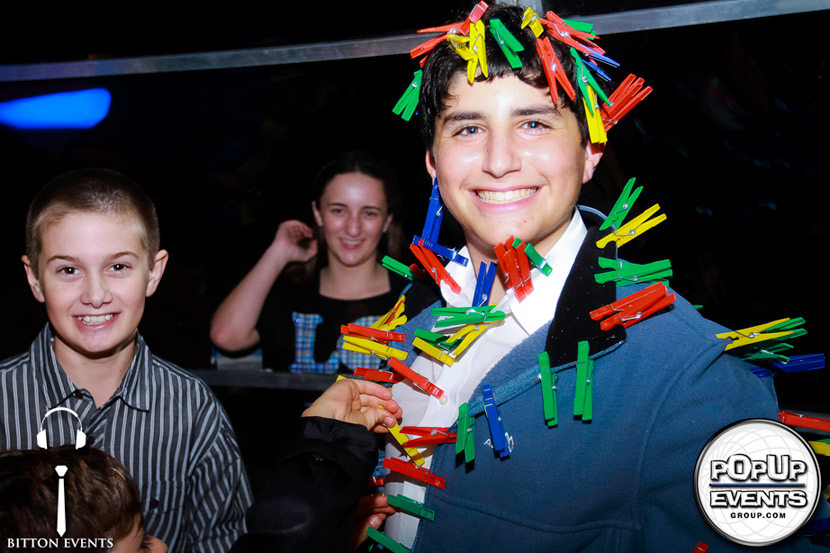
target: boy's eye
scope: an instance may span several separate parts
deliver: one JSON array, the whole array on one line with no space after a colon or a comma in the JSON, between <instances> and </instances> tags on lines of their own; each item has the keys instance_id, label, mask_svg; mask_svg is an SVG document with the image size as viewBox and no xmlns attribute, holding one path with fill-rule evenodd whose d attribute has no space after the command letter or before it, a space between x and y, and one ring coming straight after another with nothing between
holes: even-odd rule
<instances>
[{"instance_id":1,"label":"boy's eye","mask_svg":"<svg viewBox=\"0 0 830 553\"><path fill-rule=\"evenodd\" d=\"M540 130L548 128L548 127L549 126L542 122L537 120L532 120L534 121L530 121L525 124L526 128L530 129L531 130Z\"/></svg>"},{"instance_id":2,"label":"boy's eye","mask_svg":"<svg viewBox=\"0 0 830 553\"><path fill-rule=\"evenodd\" d=\"M113 271L114 270L117 271L121 271L127 268L126 265L119 263L117 263L112 266Z\"/></svg>"},{"instance_id":3,"label":"boy's eye","mask_svg":"<svg viewBox=\"0 0 830 553\"><path fill-rule=\"evenodd\" d=\"M60 273L67 275L72 275L76 274L77 270L76 268L72 267L62 267L57 271Z\"/></svg>"},{"instance_id":4,"label":"boy's eye","mask_svg":"<svg viewBox=\"0 0 830 553\"><path fill-rule=\"evenodd\" d=\"M462 135L472 135L477 134L481 131L480 130L477 126L467 126L460 129L457 134Z\"/></svg>"}]
</instances>

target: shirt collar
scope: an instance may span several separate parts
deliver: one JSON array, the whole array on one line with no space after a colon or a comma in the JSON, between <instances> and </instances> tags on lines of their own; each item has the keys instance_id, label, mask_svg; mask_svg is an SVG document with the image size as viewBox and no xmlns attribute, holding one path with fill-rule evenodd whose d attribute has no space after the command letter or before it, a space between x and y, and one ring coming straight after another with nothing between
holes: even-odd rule
<instances>
[{"instance_id":1,"label":"shirt collar","mask_svg":"<svg viewBox=\"0 0 830 553\"><path fill-rule=\"evenodd\" d=\"M534 289L531 296L520 303L512 290L508 290L495 309L511 314L528 335L534 332L553 319L560 294L578 253L587 234L587 230L578 210L574 210L572 218L563 235L544 257L552 269L551 275L545 276L536 268L531 268L531 277ZM456 294L443 282L439 288L448 306L455 307L471 306L476 284L476 276L473 264L469 263L465 266L450 261L447 267L447 272L460 286L461 292ZM469 252L466 246L459 253L468 258ZM538 305L550 305L553 309L539 309Z\"/></svg>"},{"instance_id":2,"label":"shirt collar","mask_svg":"<svg viewBox=\"0 0 830 553\"><path fill-rule=\"evenodd\" d=\"M30 349L30 358L42 376L45 384L44 391L50 409L60 405L70 396L80 389L69 378L56 359L53 346L53 335L51 327L48 323L38 335ZM126 374L116 391L107 403L119 398L125 403L133 408L145 411L149 410L150 404L150 394L148 374L151 355L147 346L140 334L137 336L136 353Z\"/></svg>"}]
</instances>

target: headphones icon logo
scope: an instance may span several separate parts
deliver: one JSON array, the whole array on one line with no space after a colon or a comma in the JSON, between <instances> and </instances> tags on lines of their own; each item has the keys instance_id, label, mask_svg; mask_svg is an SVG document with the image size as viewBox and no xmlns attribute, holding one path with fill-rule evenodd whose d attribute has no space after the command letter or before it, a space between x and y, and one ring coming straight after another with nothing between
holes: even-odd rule
<instances>
[{"instance_id":1,"label":"headphones icon logo","mask_svg":"<svg viewBox=\"0 0 830 553\"><path fill-rule=\"evenodd\" d=\"M37 445L41 448L48 449L46 431L44 428L44 424L48 416L58 411L62 411L70 413L78 420L79 428L76 432L75 443L75 449L80 449L86 445L86 435L83 431L80 417L74 410L64 407L56 407L49 410L44 416L41 423L39 432L36 437Z\"/></svg>"}]
</instances>

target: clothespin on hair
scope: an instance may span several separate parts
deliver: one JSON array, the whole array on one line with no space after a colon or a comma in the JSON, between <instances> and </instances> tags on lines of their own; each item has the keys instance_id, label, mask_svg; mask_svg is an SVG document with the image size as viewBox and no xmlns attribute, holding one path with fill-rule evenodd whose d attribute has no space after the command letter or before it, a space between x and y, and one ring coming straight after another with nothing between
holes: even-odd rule
<instances>
[{"instance_id":1,"label":"clothespin on hair","mask_svg":"<svg viewBox=\"0 0 830 553\"><path fill-rule=\"evenodd\" d=\"M571 100L575 100L575 91L561 63L558 58L548 37L537 38L536 46L538 54L542 62L543 68L554 104L558 106L559 98L557 84L558 82Z\"/></svg>"},{"instance_id":2,"label":"clothespin on hair","mask_svg":"<svg viewBox=\"0 0 830 553\"><path fill-rule=\"evenodd\" d=\"M597 100L597 96L593 87L587 87L587 95L583 97L583 103L585 107L585 113L589 135L590 142L593 144L602 144L607 142L607 136L601 116L599 104Z\"/></svg>"},{"instance_id":3,"label":"clothespin on hair","mask_svg":"<svg viewBox=\"0 0 830 553\"><path fill-rule=\"evenodd\" d=\"M428 427L404 426L401 430L404 434L411 435L423 436L422 437L409 440L408 444L412 446L422 447L428 445L446 443L454 443L457 438L457 434L449 432L449 428Z\"/></svg>"},{"instance_id":4,"label":"clothespin on hair","mask_svg":"<svg viewBox=\"0 0 830 553\"><path fill-rule=\"evenodd\" d=\"M367 529L367 536L388 550L392 553L409 553L412 551L373 527L369 526Z\"/></svg>"},{"instance_id":5,"label":"clothespin on hair","mask_svg":"<svg viewBox=\"0 0 830 553\"><path fill-rule=\"evenodd\" d=\"M600 98L601 97L606 104L613 105L589 70L588 71L583 61L574 47L571 47L569 51L574 60L575 64L576 76L577 84L581 91L584 98L589 98L588 88L592 88ZM592 115L594 112L593 102L587 106Z\"/></svg>"},{"instance_id":6,"label":"clothespin on hair","mask_svg":"<svg viewBox=\"0 0 830 553\"><path fill-rule=\"evenodd\" d=\"M659 204L655 204L638 216L618 229L613 231L609 234L596 242L597 247L601 249L611 242L616 242L617 246L621 246L667 219L667 217L664 213L652 219L648 219L660 209Z\"/></svg>"},{"instance_id":7,"label":"clothespin on hair","mask_svg":"<svg viewBox=\"0 0 830 553\"><path fill-rule=\"evenodd\" d=\"M522 30L529 25L537 39L545 32L539 17L532 8L528 8L524 11L521 26Z\"/></svg>"},{"instance_id":8,"label":"clothespin on hair","mask_svg":"<svg viewBox=\"0 0 830 553\"><path fill-rule=\"evenodd\" d=\"M646 318L674 302L676 298L675 294L669 294L666 286L661 283L655 283L633 294L590 312L591 320L602 321L600 325L601 329L607 331L617 325L621 325L626 328Z\"/></svg>"},{"instance_id":9,"label":"clothespin on hair","mask_svg":"<svg viewBox=\"0 0 830 553\"><path fill-rule=\"evenodd\" d=\"M489 20L490 26L490 30L497 43L504 54L512 69L517 69L522 67L522 63L520 58L516 52L524 51L524 47L508 29L504 25L498 18L493 18Z\"/></svg>"},{"instance_id":10,"label":"clothespin on hair","mask_svg":"<svg viewBox=\"0 0 830 553\"><path fill-rule=\"evenodd\" d=\"M489 265L481 262L477 277L476 284L472 304L474 306L484 306L488 304L496 274L497 264L491 261Z\"/></svg>"},{"instance_id":11,"label":"clothespin on hair","mask_svg":"<svg viewBox=\"0 0 830 553\"><path fill-rule=\"evenodd\" d=\"M780 422L788 426L811 429L826 432L830 432L830 419L819 418L786 411L779 411L779 418Z\"/></svg>"},{"instance_id":12,"label":"clothespin on hair","mask_svg":"<svg viewBox=\"0 0 830 553\"><path fill-rule=\"evenodd\" d=\"M399 510L427 520L434 521L435 515L435 511L427 508L421 503L415 501L410 498L403 495L387 495L387 503L391 506Z\"/></svg>"},{"instance_id":13,"label":"clothespin on hair","mask_svg":"<svg viewBox=\"0 0 830 553\"><path fill-rule=\"evenodd\" d=\"M405 121L409 121L416 109L418 104L422 78L422 70L415 71L413 80L393 108L393 113L402 117Z\"/></svg>"},{"instance_id":14,"label":"clothespin on hair","mask_svg":"<svg viewBox=\"0 0 830 553\"><path fill-rule=\"evenodd\" d=\"M636 178L630 178L627 182L611 210L610 214L603 222L599 228L600 232L610 227L617 228L623 223L634 203L642 191L643 187L639 186L635 191L633 188Z\"/></svg>"},{"instance_id":15,"label":"clothespin on hair","mask_svg":"<svg viewBox=\"0 0 830 553\"><path fill-rule=\"evenodd\" d=\"M481 387L483 396L485 413L488 423L491 435L491 441L494 451L501 458L506 458L511 454L506 439L506 435L498 410L490 384L486 384Z\"/></svg>"},{"instance_id":16,"label":"clothespin on hair","mask_svg":"<svg viewBox=\"0 0 830 553\"><path fill-rule=\"evenodd\" d=\"M457 455L464 453L465 463L469 463L473 461L475 456L475 419L469 415L468 403L464 403L459 408L459 413L457 425L457 429L456 446L455 451Z\"/></svg>"},{"instance_id":17,"label":"clothespin on hair","mask_svg":"<svg viewBox=\"0 0 830 553\"><path fill-rule=\"evenodd\" d=\"M578 342L578 354L576 366L576 385L574 401L574 416L580 416L583 422L590 422L592 419L592 378L594 367L594 362L589 357L589 343L585 341Z\"/></svg>"},{"instance_id":18,"label":"clothespin on hair","mask_svg":"<svg viewBox=\"0 0 830 553\"><path fill-rule=\"evenodd\" d=\"M636 105L648 96L652 91L651 87L644 87L644 80L630 73L609 97L611 103L605 104L600 108L606 132L609 130Z\"/></svg>"},{"instance_id":19,"label":"clothespin on hair","mask_svg":"<svg viewBox=\"0 0 830 553\"><path fill-rule=\"evenodd\" d=\"M488 69L486 51L485 38L486 34L483 22L478 21L470 25L469 45L468 48L472 52L472 56L468 59L467 72L467 77L470 84L474 83L478 69L483 74L485 78L488 77Z\"/></svg>"},{"instance_id":20,"label":"clothespin on hair","mask_svg":"<svg viewBox=\"0 0 830 553\"><path fill-rule=\"evenodd\" d=\"M426 378L394 358L388 359L388 366L395 372L401 375L423 391L433 396L445 405L449 399L445 397L445 392Z\"/></svg>"},{"instance_id":21,"label":"clothespin on hair","mask_svg":"<svg viewBox=\"0 0 830 553\"><path fill-rule=\"evenodd\" d=\"M391 457L388 457L383 460L383 466L390 470L405 475L443 490L446 484L445 479L435 475L426 469L421 468L403 460Z\"/></svg>"},{"instance_id":22,"label":"clothespin on hair","mask_svg":"<svg viewBox=\"0 0 830 553\"><path fill-rule=\"evenodd\" d=\"M664 280L672 276L671 263L668 259L647 264L637 264L616 259L612 259L600 257L598 260L599 267L612 270L607 272L595 274L595 279L597 283L601 284L615 280L617 287L633 284Z\"/></svg>"},{"instance_id":23,"label":"clothespin on hair","mask_svg":"<svg viewBox=\"0 0 830 553\"><path fill-rule=\"evenodd\" d=\"M543 402L543 412L546 423L550 427L556 426L558 422L557 395L557 388L556 383L558 379L558 375L550 370L549 356L547 352L543 352L538 355Z\"/></svg>"}]
</instances>

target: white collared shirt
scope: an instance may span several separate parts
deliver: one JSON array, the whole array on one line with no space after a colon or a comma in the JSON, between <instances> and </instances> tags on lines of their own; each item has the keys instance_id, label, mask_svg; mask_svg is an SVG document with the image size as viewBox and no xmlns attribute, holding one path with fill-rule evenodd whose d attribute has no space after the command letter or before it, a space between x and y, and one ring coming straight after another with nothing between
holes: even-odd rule
<instances>
[{"instance_id":1,"label":"white collared shirt","mask_svg":"<svg viewBox=\"0 0 830 553\"><path fill-rule=\"evenodd\" d=\"M512 289L508 291L494 309L505 313L504 321L492 324L450 367L421 353L409 366L445 392L443 403L405 381L394 385L392 389L394 399L401 405L403 412L402 426L449 427L457 421L459 406L468 401L487 373L510 351L534 332L551 322L555 314L555 307L587 231L579 213L576 209L571 221L563 235L544 257L553 270L547 277L533 267L531 274L534 290L528 299L519 303ZM457 295L445 284L440 285L442 295L449 307L470 307L477 282L472 262L465 266L451 262L447 267L448 272L462 289ZM403 513L396 513L387 519L384 534L408 547L412 547L419 522L419 518ZM401 494L423 503L426 485L401 478L395 472L386 476L385 492L390 495ZM387 443L386 456L409 460L397 444ZM423 449L425 460L424 468L430 468L434 446ZM468 252L466 247L459 252L467 258ZM549 309L539 309L538 306L553 306Z\"/></svg>"}]
</instances>

